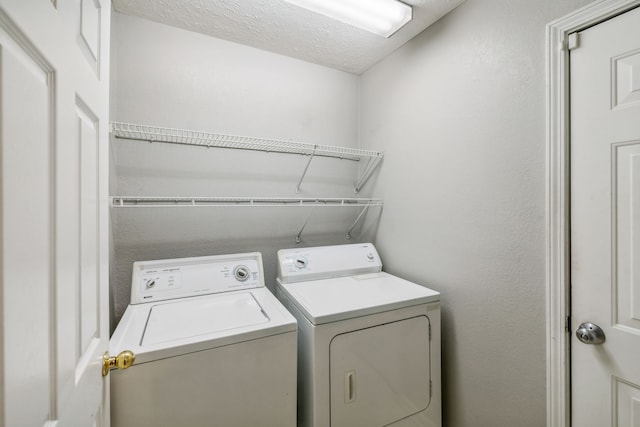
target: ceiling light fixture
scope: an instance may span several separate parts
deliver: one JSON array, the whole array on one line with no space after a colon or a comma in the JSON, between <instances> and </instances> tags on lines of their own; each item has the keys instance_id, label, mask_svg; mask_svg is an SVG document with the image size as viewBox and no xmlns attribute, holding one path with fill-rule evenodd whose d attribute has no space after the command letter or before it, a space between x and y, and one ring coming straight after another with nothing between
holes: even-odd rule
<instances>
[{"instance_id":1,"label":"ceiling light fixture","mask_svg":"<svg viewBox=\"0 0 640 427\"><path fill-rule=\"evenodd\" d=\"M370 32L389 38L392 35L412 19L412 7L398 0L285 0L287 2Z\"/></svg>"}]
</instances>

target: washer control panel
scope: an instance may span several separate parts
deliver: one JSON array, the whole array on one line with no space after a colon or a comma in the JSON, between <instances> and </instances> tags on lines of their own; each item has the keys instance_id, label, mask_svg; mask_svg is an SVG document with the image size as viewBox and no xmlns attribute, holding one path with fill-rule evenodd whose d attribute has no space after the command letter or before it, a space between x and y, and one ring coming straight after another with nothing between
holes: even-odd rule
<instances>
[{"instance_id":1,"label":"washer control panel","mask_svg":"<svg viewBox=\"0 0 640 427\"><path fill-rule=\"evenodd\" d=\"M278 251L278 279L283 283L291 283L329 278L355 275L378 272L382 270L382 264L374 246L368 242L363 244L357 244L317 247L294 249L286 249Z\"/></svg>"},{"instance_id":2,"label":"washer control panel","mask_svg":"<svg viewBox=\"0 0 640 427\"><path fill-rule=\"evenodd\" d=\"M157 269L144 272L140 280L141 289L145 291L157 291L175 289L181 288L182 282L182 275L180 269L174 269L158 270Z\"/></svg>"},{"instance_id":3,"label":"washer control panel","mask_svg":"<svg viewBox=\"0 0 640 427\"><path fill-rule=\"evenodd\" d=\"M131 304L179 298L237 290L264 286L262 257L260 253L229 255L135 262L133 266L131 297Z\"/></svg>"}]
</instances>

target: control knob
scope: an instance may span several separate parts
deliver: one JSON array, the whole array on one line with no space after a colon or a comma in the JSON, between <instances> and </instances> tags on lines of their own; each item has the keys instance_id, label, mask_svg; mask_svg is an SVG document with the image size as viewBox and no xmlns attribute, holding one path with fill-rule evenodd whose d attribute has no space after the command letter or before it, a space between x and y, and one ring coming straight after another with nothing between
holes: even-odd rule
<instances>
[{"instance_id":1,"label":"control knob","mask_svg":"<svg viewBox=\"0 0 640 427\"><path fill-rule=\"evenodd\" d=\"M250 274L249 268L243 265L239 265L241 266L237 266L234 270L234 276L238 281L243 282L247 280L249 278Z\"/></svg>"}]
</instances>

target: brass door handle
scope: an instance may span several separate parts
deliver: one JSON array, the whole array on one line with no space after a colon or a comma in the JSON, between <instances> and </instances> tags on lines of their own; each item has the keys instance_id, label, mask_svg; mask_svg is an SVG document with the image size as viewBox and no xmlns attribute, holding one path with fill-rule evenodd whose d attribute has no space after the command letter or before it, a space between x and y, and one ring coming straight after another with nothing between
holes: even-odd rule
<instances>
[{"instance_id":1,"label":"brass door handle","mask_svg":"<svg viewBox=\"0 0 640 427\"><path fill-rule=\"evenodd\" d=\"M135 359L135 355L132 351L124 350L116 356L110 357L106 351L103 356L103 363L102 376L106 376L111 369L125 369L130 367L134 363Z\"/></svg>"}]
</instances>

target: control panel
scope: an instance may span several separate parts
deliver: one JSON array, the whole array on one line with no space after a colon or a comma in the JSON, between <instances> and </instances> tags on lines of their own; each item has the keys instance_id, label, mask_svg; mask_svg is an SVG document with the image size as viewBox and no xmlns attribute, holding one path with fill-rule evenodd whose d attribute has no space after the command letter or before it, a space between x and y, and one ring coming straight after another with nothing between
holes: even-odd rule
<instances>
[{"instance_id":1,"label":"control panel","mask_svg":"<svg viewBox=\"0 0 640 427\"><path fill-rule=\"evenodd\" d=\"M378 272L382 270L382 264L374 246L368 242L363 244L356 244L293 249L286 249L278 251L278 278L283 283L292 283L327 278L348 276Z\"/></svg>"},{"instance_id":2,"label":"control panel","mask_svg":"<svg viewBox=\"0 0 640 427\"><path fill-rule=\"evenodd\" d=\"M240 254L135 262L133 268L131 294L131 304L134 304L237 290L264 286L262 257L260 253Z\"/></svg>"}]
</instances>

